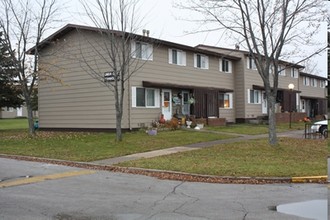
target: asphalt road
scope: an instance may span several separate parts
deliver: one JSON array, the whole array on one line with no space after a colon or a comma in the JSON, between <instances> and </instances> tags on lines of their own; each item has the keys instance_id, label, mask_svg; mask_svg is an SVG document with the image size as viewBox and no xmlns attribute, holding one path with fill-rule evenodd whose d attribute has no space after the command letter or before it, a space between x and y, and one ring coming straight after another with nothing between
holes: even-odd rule
<instances>
[{"instance_id":1,"label":"asphalt road","mask_svg":"<svg viewBox=\"0 0 330 220\"><path fill-rule=\"evenodd\" d=\"M107 219L114 220L143 220L147 219L156 220L178 219L183 220L200 220L209 219L213 220L262 219L286 220L305 219L300 217L284 214L272 210L276 205L312 200L326 200L328 196L328 186L318 184L291 184L257 185L214 184L159 180L151 177L102 171L92 171L69 167L6 159L0 158L0 219L9 220L15 219L30 220L48 219L63 220L85 220L94 219L103 220Z\"/></svg>"}]
</instances>

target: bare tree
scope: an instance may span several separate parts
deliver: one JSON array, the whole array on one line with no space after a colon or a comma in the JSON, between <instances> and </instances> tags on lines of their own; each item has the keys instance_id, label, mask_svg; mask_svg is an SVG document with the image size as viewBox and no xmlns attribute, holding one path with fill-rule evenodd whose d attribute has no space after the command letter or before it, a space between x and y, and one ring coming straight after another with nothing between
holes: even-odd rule
<instances>
[{"instance_id":1,"label":"bare tree","mask_svg":"<svg viewBox=\"0 0 330 220\"><path fill-rule=\"evenodd\" d=\"M1 9L0 26L5 38L9 45L9 53L12 59L16 61L14 67L15 73L15 77L18 78L19 84L22 89L24 99L28 112L29 134L34 137L35 134L33 112L33 105L32 100L34 88L36 85L38 77L38 46L45 32L49 27L50 24L55 16L58 9L56 5L57 0L1 0L0 5ZM34 52L31 56L26 54L28 47L34 47Z\"/></svg>"},{"instance_id":2,"label":"bare tree","mask_svg":"<svg viewBox=\"0 0 330 220\"><path fill-rule=\"evenodd\" d=\"M319 19L323 19L322 15L325 13L322 0L191 0L189 5L181 5L181 7L201 13L206 17L202 19L205 24L211 23L216 25L215 30L221 29L230 33L238 37L238 42L242 41L254 60L259 74L262 78L266 94L268 105L269 127L269 141L270 145L275 146L278 142L276 132L275 105L278 87L279 65L279 60L283 57L285 46L290 45L298 45L307 44L310 40L314 32L318 27L318 23Z\"/></svg>"},{"instance_id":3,"label":"bare tree","mask_svg":"<svg viewBox=\"0 0 330 220\"><path fill-rule=\"evenodd\" d=\"M83 58L81 65L89 75L96 79L101 83L108 88L115 98L116 122L116 141L122 141L122 126L123 108L125 89L125 85L131 76L141 68L145 62L137 59L133 58L137 53L145 53L148 48L141 47L133 49L132 45L132 41L136 40L141 37L135 34L140 25L140 21L136 14L137 0L97 0L94 4L89 1L81 1L88 16L93 23L99 30L97 41L92 39L84 38L84 42L87 41L90 46L91 50L89 55L85 55L85 53L80 53ZM106 68L109 72L100 71L101 68ZM93 57L89 56L93 54Z\"/></svg>"}]
</instances>

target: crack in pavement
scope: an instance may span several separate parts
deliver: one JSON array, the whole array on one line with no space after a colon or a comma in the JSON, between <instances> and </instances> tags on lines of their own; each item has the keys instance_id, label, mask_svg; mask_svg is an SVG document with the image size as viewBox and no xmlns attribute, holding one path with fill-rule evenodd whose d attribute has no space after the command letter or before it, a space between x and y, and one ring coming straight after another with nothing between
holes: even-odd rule
<instances>
[{"instance_id":1,"label":"crack in pavement","mask_svg":"<svg viewBox=\"0 0 330 220\"><path fill-rule=\"evenodd\" d=\"M245 208L244 204L238 201L234 202L238 204L242 207L242 210L238 210L244 213L243 219L241 220L245 220L247 216L249 213L249 211Z\"/></svg>"}]
</instances>

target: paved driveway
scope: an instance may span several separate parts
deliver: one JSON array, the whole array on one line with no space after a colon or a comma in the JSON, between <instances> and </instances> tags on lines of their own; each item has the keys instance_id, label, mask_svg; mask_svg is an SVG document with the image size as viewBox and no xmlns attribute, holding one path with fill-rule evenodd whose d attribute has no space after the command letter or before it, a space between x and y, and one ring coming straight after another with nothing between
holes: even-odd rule
<instances>
[{"instance_id":1,"label":"paved driveway","mask_svg":"<svg viewBox=\"0 0 330 220\"><path fill-rule=\"evenodd\" d=\"M268 209L280 204L312 200L327 199L327 185L311 184L299 184L253 185L209 184L162 180L144 176L108 172L104 171L88 171L80 169L47 164L13 160L0 158L0 176L2 187L0 191L0 219L10 220L15 219L64 219L68 220L107 219L129 220L137 219L141 220L150 219L168 219L193 220L212 219L216 220L223 219L251 219L256 220L275 219L304 219L299 217L282 214ZM32 179L30 183L18 181ZM12 185L8 183L18 183Z\"/></svg>"}]
</instances>

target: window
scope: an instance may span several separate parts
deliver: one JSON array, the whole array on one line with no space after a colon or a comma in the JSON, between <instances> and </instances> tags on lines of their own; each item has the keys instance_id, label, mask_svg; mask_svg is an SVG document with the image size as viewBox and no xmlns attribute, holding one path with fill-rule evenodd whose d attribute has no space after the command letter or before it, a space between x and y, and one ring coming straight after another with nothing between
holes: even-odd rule
<instances>
[{"instance_id":1,"label":"window","mask_svg":"<svg viewBox=\"0 0 330 220\"><path fill-rule=\"evenodd\" d=\"M278 75L281 76L286 76L285 68L286 67L282 65L278 65Z\"/></svg>"},{"instance_id":2,"label":"window","mask_svg":"<svg viewBox=\"0 0 330 220\"><path fill-rule=\"evenodd\" d=\"M169 63L171 64L175 64L183 66L186 66L186 53L183 51L175 49L169 49Z\"/></svg>"},{"instance_id":3,"label":"window","mask_svg":"<svg viewBox=\"0 0 330 220\"><path fill-rule=\"evenodd\" d=\"M320 88L325 88L325 81L324 80L320 80Z\"/></svg>"},{"instance_id":4,"label":"window","mask_svg":"<svg viewBox=\"0 0 330 220\"><path fill-rule=\"evenodd\" d=\"M303 85L308 86L310 85L310 78L305 76L303 78Z\"/></svg>"},{"instance_id":5,"label":"window","mask_svg":"<svg viewBox=\"0 0 330 220\"><path fill-rule=\"evenodd\" d=\"M247 60L247 68L250 69L256 70L257 68L255 62L255 61L252 57L248 57Z\"/></svg>"},{"instance_id":6,"label":"window","mask_svg":"<svg viewBox=\"0 0 330 220\"><path fill-rule=\"evenodd\" d=\"M317 79L311 79L311 86L313 87L317 87Z\"/></svg>"},{"instance_id":7,"label":"window","mask_svg":"<svg viewBox=\"0 0 330 220\"><path fill-rule=\"evenodd\" d=\"M219 96L219 107L222 108L229 109L233 108L233 98L232 93L220 93Z\"/></svg>"},{"instance_id":8,"label":"window","mask_svg":"<svg viewBox=\"0 0 330 220\"><path fill-rule=\"evenodd\" d=\"M153 48L151 44L146 43L137 41L133 41L131 46L132 52L132 57L144 60L153 60Z\"/></svg>"},{"instance_id":9,"label":"window","mask_svg":"<svg viewBox=\"0 0 330 220\"><path fill-rule=\"evenodd\" d=\"M298 70L295 68L291 68L291 77L294 78L298 78Z\"/></svg>"},{"instance_id":10,"label":"window","mask_svg":"<svg viewBox=\"0 0 330 220\"><path fill-rule=\"evenodd\" d=\"M260 96L261 92L257 90L249 90L248 93L248 103L253 104L260 104L261 102L261 97L260 99L261 95Z\"/></svg>"},{"instance_id":11,"label":"window","mask_svg":"<svg viewBox=\"0 0 330 220\"><path fill-rule=\"evenodd\" d=\"M14 108L12 107L6 107L6 111L9 112L14 112Z\"/></svg>"},{"instance_id":12,"label":"window","mask_svg":"<svg viewBox=\"0 0 330 220\"><path fill-rule=\"evenodd\" d=\"M208 57L204 55L199 54L195 54L194 57L194 67L202 69L208 69L209 67L208 61Z\"/></svg>"},{"instance_id":13,"label":"window","mask_svg":"<svg viewBox=\"0 0 330 220\"><path fill-rule=\"evenodd\" d=\"M132 107L140 107L155 108L160 107L160 96L159 89L147 88L142 88L132 87Z\"/></svg>"},{"instance_id":14,"label":"window","mask_svg":"<svg viewBox=\"0 0 330 220\"><path fill-rule=\"evenodd\" d=\"M220 59L219 62L219 68L221 72L233 73L232 72L232 62L226 59Z\"/></svg>"}]
</instances>

